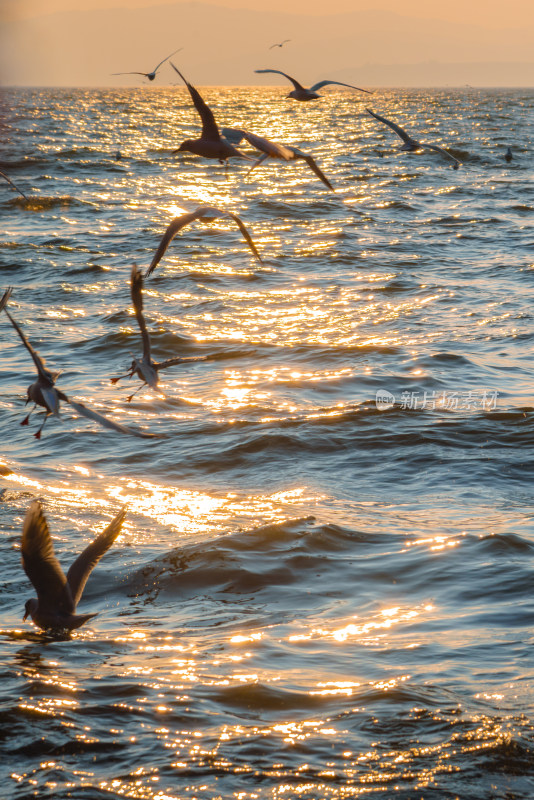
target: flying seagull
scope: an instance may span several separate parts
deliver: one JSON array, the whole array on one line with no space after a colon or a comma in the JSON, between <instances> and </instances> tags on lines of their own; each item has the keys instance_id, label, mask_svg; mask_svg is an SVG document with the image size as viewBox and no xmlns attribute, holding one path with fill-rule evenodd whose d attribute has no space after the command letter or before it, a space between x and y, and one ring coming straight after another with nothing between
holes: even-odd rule
<instances>
[{"instance_id":1,"label":"flying seagull","mask_svg":"<svg viewBox=\"0 0 534 800\"><path fill-rule=\"evenodd\" d=\"M276 143L264 138L243 130L227 128L222 130L235 140L240 136L240 140L244 138L255 148L264 154L250 167L247 175L254 169L269 158L278 158L287 161L297 160L300 159L304 160L321 181L332 191L335 191L330 182L319 168L313 158L309 155L298 149L291 146Z\"/></svg>"},{"instance_id":2,"label":"flying seagull","mask_svg":"<svg viewBox=\"0 0 534 800\"><path fill-rule=\"evenodd\" d=\"M0 170L0 176L4 178L11 186L14 190L18 192L28 203L29 199L15 184L4 172Z\"/></svg>"},{"instance_id":3,"label":"flying seagull","mask_svg":"<svg viewBox=\"0 0 534 800\"><path fill-rule=\"evenodd\" d=\"M304 87L295 79L284 72L279 70L267 69L254 70L257 73L271 73L280 74L285 77L294 85L295 89L286 96L301 101L307 101L317 99L322 96L317 94L317 90L327 85L338 85L354 89L368 93L373 93L373 92L348 84L336 81L324 80L316 83L308 89Z\"/></svg>"},{"instance_id":4,"label":"flying seagull","mask_svg":"<svg viewBox=\"0 0 534 800\"><path fill-rule=\"evenodd\" d=\"M174 219L169 225L162 238L150 265L144 277L149 277L159 263L166 251L171 241L182 228L195 220L204 222L208 222L218 218L229 218L235 221L252 252L259 262L263 263L251 237L241 219L233 213L208 206L202 206L189 213L184 214Z\"/></svg>"},{"instance_id":5,"label":"flying seagull","mask_svg":"<svg viewBox=\"0 0 534 800\"><path fill-rule=\"evenodd\" d=\"M236 157L250 160L248 156L240 152L221 136L212 111L204 101L198 92L184 77L171 61L173 68L182 79L187 87L195 107L201 118L202 124L202 131L199 139L184 141L177 150L173 151L173 155L179 152L187 151L207 158L216 159L223 163L229 158Z\"/></svg>"},{"instance_id":6,"label":"flying seagull","mask_svg":"<svg viewBox=\"0 0 534 800\"><path fill-rule=\"evenodd\" d=\"M284 44L290 41L291 41L291 39L287 39L285 40L284 40L280 43L276 43L270 46L268 49L272 49L276 47L280 47L279 48L283 47Z\"/></svg>"},{"instance_id":7,"label":"flying seagull","mask_svg":"<svg viewBox=\"0 0 534 800\"><path fill-rule=\"evenodd\" d=\"M145 76L148 80L152 81L154 80L159 69L169 58L184 48L179 48L181 49L176 50L160 62L155 68L152 72L128 72L112 73L112 75L130 75L132 74Z\"/></svg>"},{"instance_id":8,"label":"flying seagull","mask_svg":"<svg viewBox=\"0 0 534 800\"><path fill-rule=\"evenodd\" d=\"M49 415L59 416L60 401L67 403L79 414L100 424L112 430L144 438L153 438L155 434L145 433L114 422L102 415L71 399L54 385L60 373L52 373L45 368L43 360L32 346L17 323L9 313L5 307L11 293L11 289L7 289L0 301L0 311L3 309L33 359L38 375L37 380L28 387L26 403L31 401L35 404L34 409L38 405L43 406L46 413L42 424L38 431L34 434L35 438L40 439L42 431ZM30 412L20 424L25 425L29 424Z\"/></svg>"},{"instance_id":9,"label":"flying seagull","mask_svg":"<svg viewBox=\"0 0 534 800\"><path fill-rule=\"evenodd\" d=\"M30 505L26 514L23 527L21 549L23 568L35 589L38 597L26 600L25 607L24 621L30 616L35 624L43 630L72 630L78 628L97 614L93 613L79 615L75 613L90 573L118 536L126 513L126 507L122 509L103 532L90 544L84 550L71 566L66 577L56 557L47 522L40 503L35 499Z\"/></svg>"},{"instance_id":10,"label":"flying seagull","mask_svg":"<svg viewBox=\"0 0 534 800\"><path fill-rule=\"evenodd\" d=\"M444 155L453 161L453 168L457 170L461 162L453 156L446 150L442 147L424 142L420 142L411 137L405 130L395 123L375 113L367 107L366 111L376 119L388 126L400 136L404 143L400 148L401 151L413 151L421 149L430 149L438 152Z\"/></svg>"},{"instance_id":11,"label":"flying seagull","mask_svg":"<svg viewBox=\"0 0 534 800\"><path fill-rule=\"evenodd\" d=\"M142 274L134 263L131 272L131 295L137 322L140 329L143 345L143 355L140 361L134 357L130 368L125 375L112 378L111 382L115 384L123 378L131 378L135 373L143 382L134 393L127 398L128 402L132 401L133 396L147 384L158 392L158 374L160 370L185 362L205 360L205 357L175 357L159 363L152 360L150 339L143 313L143 300L142 296L143 280Z\"/></svg>"}]
</instances>

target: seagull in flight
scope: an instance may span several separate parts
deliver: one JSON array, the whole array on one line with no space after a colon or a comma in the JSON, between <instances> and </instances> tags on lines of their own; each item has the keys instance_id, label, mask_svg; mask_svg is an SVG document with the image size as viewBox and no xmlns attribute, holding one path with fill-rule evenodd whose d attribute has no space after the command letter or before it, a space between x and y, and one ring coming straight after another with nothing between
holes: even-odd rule
<instances>
[{"instance_id":1,"label":"seagull in flight","mask_svg":"<svg viewBox=\"0 0 534 800\"><path fill-rule=\"evenodd\" d=\"M101 534L90 544L84 550L73 563L65 576L55 554L47 522L40 503L35 499L29 507L24 520L21 547L21 555L23 568L35 589L37 597L26 601L25 605L24 622L29 615L35 624L43 630L63 631L77 629L97 614L76 614L76 607L81 597L90 573L118 536L126 514L126 507L122 509Z\"/></svg>"},{"instance_id":2,"label":"seagull in flight","mask_svg":"<svg viewBox=\"0 0 534 800\"><path fill-rule=\"evenodd\" d=\"M204 101L195 87L190 84L172 62L170 63L173 68L183 80L189 92L196 109L202 120L202 131L199 139L184 141L177 150L173 151L172 155L187 151L207 158L216 159L223 163L229 158L236 157L250 160L248 156L240 152L221 136L212 111Z\"/></svg>"},{"instance_id":3,"label":"seagull in flight","mask_svg":"<svg viewBox=\"0 0 534 800\"><path fill-rule=\"evenodd\" d=\"M288 39L284 40L280 43L276 43L270 46L268 49L272 49L276 47L280 48L283 47L284 44L290 41L291 41L291 39Z\"/></svg>"},{"instance_id":4,"label":"seagull in flight","mask_svg":"<svg viewBox=\"0 0 534 800\"><path fill-rule=\"evenodd\" d=\"M403 140L404 144L400 146L400 151L414 151L422 149L430 149L438 152L444 155L453 161L453 168L456 170L460 166L461 162L453 156L446 150L442 147L424 142L420 142L409 135L405 130L395 123L375 113L371 109L367 108L367 112L376 119L388 126Z\"/></svg>"},{"instance_id":5,"label":"seagull in flight","mask_svg":"<svg viewBox=\"0 0 534 800\"><path fill-rule=\"evenodd\" d=\"M143 345L143 355L141 360L134 357L130 369L125 375L112 378L111 382L115 384L124 377L132 378L135 373L143 382L134 393L127 398L128 402L132 401L133 396L147 384L156 391L158 391L159 370L186 362L205 360L205 357L175 357L159 363L152 360L150 339L143 313L143 300L142 296L143 276L134 263L131 272L131 295L137 322L140 329Z\"/></svg>"},{"instance_id":6,"label":"seagull in flight","mask_svg":"<svg viewBox=\"0 0 534 800\"><path fill-rule=\"evenodd\" d=\"M15 184L1 169L0 171L0 176L4 178L11 186L14 190L20 194L28 203L29 199Z\"/></svg>"},{"instance_id":7,"label":"seagull in flight","mask_svg":"<svg viewBox=\"0 0 534 800\"><path fill-rule=\"evenodd\" d=\"M263 263L251 237L241 219L233 213L208 206L202 206L189 213L184 214L174 219L169 225L162 238L150 265L146 272L145 277L149 277L159 263L166 251L171 241L183 227L196 220L204 222L208 222L218 218L229 218L235 221L248 245L254 255L260 263Z\"/></svg>"},{"instance_id":8,"label":"seagull in flight","mask_svg":"<svg viewBox=\"0 0 534 800\"><path fill-rule=\"evenodd\" d=\"M246 131L238 129L226 128L222 132L227 135L234 141L238 142L244 139L256 149L263 153L248 170L247 175L254 169L269 158L276 158L288 161L296 160L300 159L304 160L321 181L332 191L335 191L330 182L319 168L313 158L308 154L294 147L273 142L269 140Z\"/></svg>"},{"instance_id":9,"label":"seagull in flight","mask_svg":"<svg viewBox=\"0 0 534 800\"><path fill-rule=\"evenodd\" d=\"M47 420L50 415L59 416L60 401L67 403L79 414L100 424L109 429L143 438L153 438L155 434L145 433L114 422L102 415L71 399L63 392L56 387L55 383L60 373L53 373L46 369L43 360L27 339L21 328L8 311L6 306L12 290L9 288L0 300L0 311L4 310L9 319L32 358L38 373L37 380L28 387L26 404L30 401L34 402L34 407L20 424L28 426L30 415L37 405L44 407L46 413L43 421L38 431L33 435L40 440L42 431Z\"/></svg>"},{"instance_id":10,"label":"seagull in flight","mask_svg":"<svg viewBox=\"0 0 534 800\"><path fill-rule=\"evenodd\" d=\"M255 70L255 73L273 73L283 75L292 83L295 89L286 96L301 101L308 101L320 98L322 96L317 94L317 90L327 85L338 85L354 89L368 93L373 93L373 92L348 84L336 81L324 80L316 83L308 89L304 87L295 79L281 70L267 69Z\"/></svg>"},{"instance_id":11,"label":"seagull in flight","mask_svg":"<svg viewBox=\"0 0 534 800\"><path fill-rule=\"evenodd\" d=\"M120 75L130 75L132 74L137 75L141 75L145 77L150 81L154 81L157 73L161 66L171 57L182 50L184 48L180 48L176 50L164 59L156 66L152 72L129 72L111 73L115 76Z\"/></svg>"}]
</instances>

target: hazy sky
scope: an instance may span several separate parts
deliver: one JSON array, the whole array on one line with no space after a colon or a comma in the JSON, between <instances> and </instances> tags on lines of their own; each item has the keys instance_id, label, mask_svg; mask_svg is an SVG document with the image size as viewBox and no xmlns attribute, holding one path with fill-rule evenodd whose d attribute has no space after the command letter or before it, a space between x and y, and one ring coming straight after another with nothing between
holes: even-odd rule
<instances>
[{"instance_id":1,"label":"hazy sky","mask_svg":"<svg viewBox=\"0 0 534 800\"><path fill-rule=\"evenodd\" d=\"M132 76L115 78L110 73L132 70L150 71L170 51L183 46L179 64L197 84L283 84L285 79L255 75L254 69L270 67L285 71L310 84L325 77L363 85L515 85L534 86L534 0L510 0L492 3L487 0L401 0L290 0L271 0L261 3L256 0L42 0L0 0L2 40L0 44L0 80L6 85L139 85L144 79ZM155 83L159 85L175 82L171 68L165 64ZM269 44L291 37L291 42L281 50L268 51Z\"/></svg>"}]
</instances>

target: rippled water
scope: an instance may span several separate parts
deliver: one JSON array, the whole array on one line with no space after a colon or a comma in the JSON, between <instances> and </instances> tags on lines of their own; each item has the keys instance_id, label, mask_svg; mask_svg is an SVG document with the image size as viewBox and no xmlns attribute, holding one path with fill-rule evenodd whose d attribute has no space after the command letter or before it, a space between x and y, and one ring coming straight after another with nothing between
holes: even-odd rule
<instances>
[{"instance_id":1,"label":"rippled water","mask_svg":"<svg viewBox=\"0 0 534 800\"><path fill-rule=\"evenodd\" d=\"M335 92L314 103L292 103L281 89L203 90L221 125L239 126L311 152L337 189L329 193L304 163L267 163L246 178L246 163L228 167L171 151L200 128L184 90L142 88L135 90L6 90L2 91L0 165L30 198L29 204L1 184L0 287L14 286L10 308L66 393L115 419L163 435L154 441L120 436L64 409L61 420L49 419L40 442L33 437L41 415L22 428L26 387L34 378L33 364L5 315L1 315L0 425L4 459L0 512L3 570L0 598L1 741L5 798L128 798L190 800L292 798L531 798L534 792L533 491L532 251L534 91L390 91L369 97ZM20 531L32 497L43 499L60 561L66 566L126 501L129 511L123 534L93 573L79 608L100 615L69 638L47 637L20 619L31 587L20 565ZM162 375L163 396L144 389L127 403L137 381L110 383L142 349L128 290L131 263L146 268L170 219L202 203L214 204L240 214L265 261L259 267L232 222L195 223L179 234L145 288L145 310L156 359L204 354L208 359L175 367ZM446 146L465 163L457 172L438 153L399 154L397 136L364 113L365 104L431 142ZM507 145L515 152L510 165L502 159Z\"/></svg>"}]
</instances>

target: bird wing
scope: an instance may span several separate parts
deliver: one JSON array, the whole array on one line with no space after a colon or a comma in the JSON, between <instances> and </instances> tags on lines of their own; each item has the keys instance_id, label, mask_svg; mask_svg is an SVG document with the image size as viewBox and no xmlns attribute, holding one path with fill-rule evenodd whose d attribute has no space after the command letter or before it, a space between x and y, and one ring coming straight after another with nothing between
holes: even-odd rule
<instances>
[{"instance_id":1,"label":"bird wing","mask_svg":"<svg viewBox=\"0 0 534 800\"><path fill-rule=\"evenodd\" d=\"M137 321L141 332L143 344L143 358L150 362L151 352L150 339L143 313L143 300L142 296L143 280L142 275L138 269L136 264L133 264L131 274L131 296Z\"/></svg>"},{"instance_id":2,"label":"bird wing","mask_svg":"<svg viewBox=\"0 0 534 800\"><path fill-rule=\"evenodd\" d=\"M414 144L415 140L402 128L395 123L377 114L367 107L366 110L367 112L376 119L388 126L399 135L402 140L408 144Z\"/></svg>"},{"instance_id":3,"label":"bird wing","mask_svg":"<svg viewBox=\"0 0 534 800\"><path fill-rule=\"evenodd\" d=\"M11 295L12 291L12 287L8 287L5 291L0 300L0 311L3 310L7 303Z\"/></svg>"},{"instance_id":4,"label":"bird wing","mask_svg":"<svg viewBox=\"0 0 534 800\"><path fill-rule=\"evenodd\" d=\"M179 364L188 362L203 361L207 360L207 356L187 356L185 357L174 357L158 363L156 365L158 370L163 369Z\"/></svg>"},{"instance_id":5,"label":"bird wing","mask_svg":"<svg viewBox=\"0 0 534 800\"><path fill-rule=\"evenodd\" d=\"M230 144L235 145L240 143L244 137L244 130L226 127L225 127L221 129L221 136L225 138Z\"/></svg>"},{"instance_id":6,"label":"bird wing","mask_svg":"<svg viewBox=\"0 0 534 800\"><path fill-rule=\"evenodd\" d=\"M260 70L255 70L255 73L271 73L280 74L287 78L293 85L297 89L301 90L306 91L305 87L304 87L295 79L289 75L283 72L278 70L268 69L262 69Z\"/></svg>"},{"instance_id":7,"label":"bird wing","mask_svg":"<svg viewBox=\"0 0 534 800\"><path fill-rule=\"evenodd\" d=\"M44 366L44 361L34 349L24 334L21 328L9 313L6 308L4 308L5 312L10 320L12 324L32 358L39 374L40 378L47 383L53 385L55 378Z\"/></svg>"},{"instance_id":8,"label":"bird wing","mask_svg":"<svg viewBox=\"0 0 534 800\"><path fill-rule=\"evenodd\" d=\"M337 81L328 80L324 80L317 83L310 87L310 91L316 91L326 85L338 85L343 86L367 93L373 93L372 91L361 88L350 84L344 83Z\"/></svg>"},{"instance_id":9,"label":"bird wing","mask_svg":"<svg viewBox=\"0 0 534 800\"><path fill-rule=\"evenodd\" d=\"M170 243L176 234L185 226L201 216L200 212L205 211L204 206L194 211L180 216L171 221L162 238L150 265L144 277L149 277L160 261L165 253Z\"/></svg>"},{"instance_id":10,"label":"bird wing","mask_svg":"<svg viewBox=\"0 0 534 800\"><path fill-rule=\"evenodd\" d=\"M130 435L133 435L142 438L159 438L159 434L146 433L123 425L113 421L99 413L88 408L82 403L74 401L65 395L62 391L58 391L58 395L60 399L67 403L79 414L87 418L97 422L106 428Z\"/></svg>"},{"instance_id":11,"label":"bird wing","mask_svg":"<svg viewBox=\"0 0 534 800\"><path fill-rule=\"evenodd\" d=\"M182 79L187 87L194 104L202 120L202 133L200 137L217 141L220 141L220 133L212 111L204 101L197 90L185 78L171 61L170 64Z\"/></svg>"},{"instance_id":12,"label":"bird wing","mask_svg":"<svg viewBox=\"0 0 534 800\"><path fill-rule=\"evenodd\" d=\"M250 172L260 165L266 160L270 157L266 154L264 154L261 156L255 161L247 172L245 176L247 178L250 173Z\"/></svg>"},{"instance_id":13,"label":"bird wing","mask_svg":"<svg viewBox=\"0 0 534 800\"><path fill-rule=\"evenodd\" d=\"M135 72L128 72L112 73L111 75L117 76L118 75L128 75L132 74L141 75L147 77L149 73L139 72L133 71Z\"/></svg>"},{"instance_id":14,"label":"bird wing","mask_svg":"<svg viewBox=\"0 0 534 800\"><path fill-rule=\"evenodd\" d=\"M239 228L249 247L259 263L263 263L261 258L254 244L252 239L245 226L241 220L238 216L234 214L229 212L225 212L225 215L229 216L235 221Z\"/></svg>"},{"instance_id":15,"label":"bird wing","mask_svg":"<svg viewBox=\"0 0 534 800\"><path fill-rule=\"evenodd\" d=\"M55 554L48 526L39 501L34 500L29 507L24 520L21 547L22 564L25 572L35 588L41 608L45 611L70 613L74 613L75 607L67 581Z\"/></svg>"},{"instance_id":16,"label":"bird wing","mask_svg":"<svg viewBox=\"0 0 534 800\"><path fill-rule=\"evenodd\" d=\"M268 156L281 158L285 160L290 160L294 157L290 149L282 145L243 130L243 137L255 148L267 154Z\"/></svg>"},{"instance_id":17,"label":"bird wing","mask_svg":"<svg viewBox=\"0 0 534 800\"><path fill-rule=\"evenodd\" d=\"M313 158L309 155L304 153L296 148L291 148L296 158L303 159L317 176L331 191L335 191L333 187L329 181L320 169Z\"/></svg>"},{"instance_id":18,"label":"bird wing","mask_svg":"<svg viewBox=\"0 0 534 800\"><path fill-rule=\"evenodd\" d=\"M119 534L126 514L126 505L121 510L106 528L93 542L89 544L73 563L68 571L66 580L73 598L74 606L76 606L80 600L89 575L100 559L111 546Z\"/></svg>"},{"instance_id":19,"label":"bird wing","mask_svg":"<svg viewBox=\"0 0 534 800\"><path fill-rule=\"evenodd\" d=\"M445 149L439 146L431 144L424 142L420 142L421 146L425 148L431 149L442 154L446 156L453 161L456 167L460 166L461 162L453 156Z\"/></svg>"},{"instance_id":20,"label":"bird wing","mask_svg":"<svg viewBox=\"0 0 534 800\"><path fill-rule=\"evenodd\" d=\"M154 75L157 71L162 65L164 63L171 57L182 50L184 48L179 48L171 53L170 55L165 58L154 68L153 73Z\"/></svg>"},{"instance_id":21,"label":"bird wing","mask_svg":"<svg viewBox=\"0 0 534 800\"><path fill-rule=\"evenodd\" d=\"M28 197L23 193L7 175L1 170L0 169L0 174L23 198L27 201L29 201Z\"/></svg>"}]
</instances>

